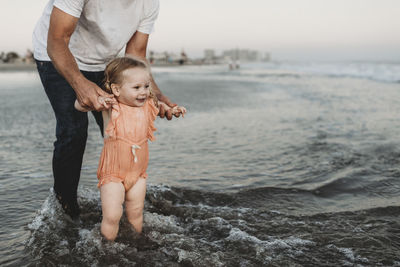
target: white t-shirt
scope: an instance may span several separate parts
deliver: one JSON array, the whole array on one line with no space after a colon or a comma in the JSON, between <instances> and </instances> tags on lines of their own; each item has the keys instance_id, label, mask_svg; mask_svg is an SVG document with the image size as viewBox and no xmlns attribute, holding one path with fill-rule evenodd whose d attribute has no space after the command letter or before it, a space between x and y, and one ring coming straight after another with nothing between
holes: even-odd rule
<instances>
[{"instance_id":1,"label":"white t-shirt","mask_svg":"<svg viewBox=\"0 0 400 267\"><path fill-rule=\"evenodd\" d=\"M89 71L100 71L104 70L107 63L118 55L136 31L149 34L153 31L153 27L159 11L159 0L50 0L36 26L33 33L33 39L34 59L45 61L50 61L47 51L47 38L49 25L50 15L54 6L67 13L75 17L79 18L76 28L70 39L69 47L76 60L80 70Z\"/></svg>"}]
</instances>

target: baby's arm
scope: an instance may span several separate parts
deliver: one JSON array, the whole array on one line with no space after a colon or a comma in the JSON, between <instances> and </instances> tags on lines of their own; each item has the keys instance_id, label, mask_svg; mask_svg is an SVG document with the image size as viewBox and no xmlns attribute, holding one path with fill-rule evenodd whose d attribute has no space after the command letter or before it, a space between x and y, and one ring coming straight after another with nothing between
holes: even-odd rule
<instances>
[{"instance_id":1,"label":"baby's arm","mask_svg":"<svg viewBox=\"0 0 400 267\"><path fill-rule=\"evenodd\" d=\"M80 105L80 104L76 99L74 105L74 106L76 110L83 112L87 112L92 110L90 109L84 108L84 107Z\"/></svg>"},{"instance_id":2,"label":"baby's arm","mask_svg":"<svg viewBox=\"0 0 400 267\"><path fill-rule=\"evenodd\" d=\"M109 98L101 96L98 97L98 102L102 105L103 105L105 109L109 109L111 106L111 105L115 103L115 99L113 98ZM92 111L93 109L88 108L84 107L76 100L75 101L74 106L78 111L85 112Z\"/></svg>"},{"instance_id":3,"label":"baby's arm","mask_svg":"<svg viewBox=\"0 0 400 267\"><path fill-rule=\"evenodd\" d=\"M186 108L184 107L179 106L175 106L172 108L170 107L165 103L161 101L158 101L158 105L163 107L165 111L171 110L172 114L176 117L179 117L181 114L183 118L184 116L184 115L186 112Z\"/></svg>"},{"instance_id":4,"label":"baby's arm","mask_svg":"<svg viewBox=\"0 0 400 267\"><path fill-rule=\"evenodd\" d=\"M110 110L106 110L102 111L103 123L103 134L104 138L108 138L108 136L106 134L106 129L110 119L111 110L109 109Z\"/></svg>"}]
</instances>

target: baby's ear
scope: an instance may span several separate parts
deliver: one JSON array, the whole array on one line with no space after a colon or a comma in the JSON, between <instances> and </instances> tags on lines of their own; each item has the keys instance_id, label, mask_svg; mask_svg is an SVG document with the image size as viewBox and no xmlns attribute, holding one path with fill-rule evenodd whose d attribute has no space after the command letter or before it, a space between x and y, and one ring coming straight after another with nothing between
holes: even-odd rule
<instances>
[{"instance_id":1,"label":"baby's ear","mask_svg":"<svg viewBox=\"0 0 400 267\"><path fill-rule=\"evenodd\" d=\"M118 96L120 95L120 91L119 86L113 83L111 85L111 89L114 96Z\"/></svg>"}]
</instances>

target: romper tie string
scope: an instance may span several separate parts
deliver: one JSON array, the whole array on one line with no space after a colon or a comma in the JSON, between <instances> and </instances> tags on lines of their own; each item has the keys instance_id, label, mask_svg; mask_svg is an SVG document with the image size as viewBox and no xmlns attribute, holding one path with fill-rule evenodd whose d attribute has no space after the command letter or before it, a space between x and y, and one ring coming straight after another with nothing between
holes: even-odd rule
<instances>
[{"instance_id":1,"label":"romper tie string","mask_svg":"<svg viewBox=\"0 0 400 267\"><path fill-rule=\"evenodd\" d=\"M132 152L134 158L134 162L137 163L138 160L136 154L136 149L140 149L142 148L138 145L135 144L131 146Z\"/></svg>"}]
</instances>

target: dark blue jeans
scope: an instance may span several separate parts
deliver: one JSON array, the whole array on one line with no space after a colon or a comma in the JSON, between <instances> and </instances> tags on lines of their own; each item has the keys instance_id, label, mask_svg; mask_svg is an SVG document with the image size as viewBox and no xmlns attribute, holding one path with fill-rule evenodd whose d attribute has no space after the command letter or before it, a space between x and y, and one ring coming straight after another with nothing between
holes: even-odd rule
<instances>
[{"instance_id":1,"label":"dark blue jeans","mask_svg":"<svg viewBox=\"0 0 400 267\"><path fill-rule=\"evenodd\" d=\"M57 71L51 61L36 61L38 71L40 78L55 114L56 120L56 140L54 143L53 159L52 163L54 180L54 189L57 195L62 197L65 202L76 201L77 197L77 189L79 181L83 155L86 146L88 123L88 116L86 112L77 111L74 107L76 96L75 92L65 79ZM104 72L87 72L81 71L86 78L100 86L104 78ZM92 112L101 131L103 134L103 121L101 112Z\"/></svg>"}]
</instances>

